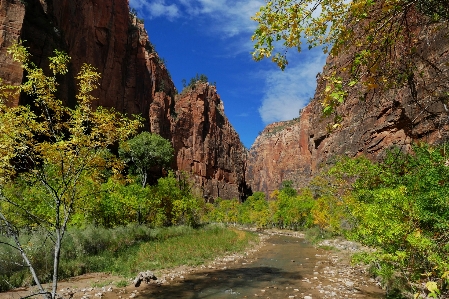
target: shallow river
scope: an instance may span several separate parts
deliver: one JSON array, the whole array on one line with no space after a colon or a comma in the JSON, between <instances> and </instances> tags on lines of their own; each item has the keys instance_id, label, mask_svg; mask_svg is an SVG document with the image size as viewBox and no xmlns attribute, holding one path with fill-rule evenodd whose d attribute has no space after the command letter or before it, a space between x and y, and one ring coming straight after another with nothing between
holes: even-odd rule
<instances>
[{"instance_id":1,"label":"shallow river","mask_svg":"<svg viewBox=\"0 0 449 299\"><path fill-rule=\"evenodd\" d=\"M122 288L115 287L111 279L121 280L104 274L97 273L80 276L59 284L58 291L64 298L81 299L146 299L155 298L164 299L181 298L185 299L208 298L224 299L231 298L290 298L321 299L332 298L384 298L384 292L376 285L375 281L367 276L363 267L350 266L348 262L349 252L345 249L340 251L316 249L300 237L286 236L275 233L268 236L264 234L263 241L258 248L242 256L230 256L198 268L183 267L163 273L157 273L159 281L153 281L149 284L143 284L137 288L132 285ZM0 293L0 299L16 299L29 294L30 290L24 289L6 293ZM92 288L93 283L97 284L107 280L111 280L111 286Z\"/></svg>"},{"instance_id":2,"label":"shallow river","mask_svg":"<svg viewBox=\"0 0 449 299\"><path fill-rule=\"evenodd\" d=\"M342 258L329 251L317 249L306 243L304 239L288 236L274 235L269 237L258 251L248 256L248 259L229 262L218 266L213 269L205 269L201 271L185 275L184 279L165 285L159 286L149 285L137 295L146 298L253 298L257 297L266 298L311 298L383 298L385 293L376 286L374 281L358 270L346 265L338 265Z\"/></svg>"}]
</instances>

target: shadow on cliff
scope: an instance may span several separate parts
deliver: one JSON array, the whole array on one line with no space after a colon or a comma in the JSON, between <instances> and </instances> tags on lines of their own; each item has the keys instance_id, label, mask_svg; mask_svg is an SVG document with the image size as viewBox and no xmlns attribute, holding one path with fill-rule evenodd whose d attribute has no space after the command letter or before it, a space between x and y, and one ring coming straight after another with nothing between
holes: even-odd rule
<instances>
[{"instance_id":1,"label":"shadow on cliff","mask_svg":"<svg viewBox=\"0 0 449 299\"><path fill-rule=\"evenodd\" d=\"M254 296L254 292L259 292L263 283L271 283L280 291L286 290L286 286L290 286L303 278L298 272L292 272L284 271L278 268L272 267L258 266L260 267L242 267L231 269L212 270L189 274L183 282L170 285L166 285L158 286L153 284L145 287L145 292L138 295L142 298L188 298L192 299L201 298L223 298L248 295L250 294Z\"/></svg>"}]
</instances>

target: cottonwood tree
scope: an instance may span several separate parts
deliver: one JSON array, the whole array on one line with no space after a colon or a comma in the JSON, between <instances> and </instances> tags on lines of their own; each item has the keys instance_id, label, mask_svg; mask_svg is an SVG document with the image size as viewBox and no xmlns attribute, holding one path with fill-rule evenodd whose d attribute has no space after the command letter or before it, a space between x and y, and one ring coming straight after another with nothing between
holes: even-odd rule
<instances>
[{"instance_id":1,"label":"cottonwood tree","mask_svg":"<svg viewBox=\"0 0 449 299\"><path fill-rule=\"evenodd\" d=\"M119 172L123 165L119 159L108 153L107 147L126 139L136 133L141 122L139 118L130 119L113 110L100 107L94 109L91 104L95 99L90 93L97 87L100 76L91 65L84 64L76 78L78 82L77 104L75 108L67 108L60 99L56 98L57 83L56 76L67 74L70 57L63 52L55 51L55 56L49 58L52 75L47 75L30 61L30 56L24 46L17 44L8 49L15 61L20 62L26 74L26 82L18 86L0 85L0 227L6 229L3 233L10 237L11 241L0 245L11 246L19 251L24 261L24 266L29 268L38 290L35 295L41 294L48 298L56 298L61 245L68 224L77 207L84 199L83 178L90 176L95 178L100 170L107 167ZM19 238L24 228L31 229L38 228L44 230L53 244L53 265L51 290L47 290L43 287L34 267L27 254L32 244L22 243ZM32 105L28 106L9 107L7 102L11 95L23 92L34 98ZM24 192L11 196L6 190L19 183L33 188L34 192Z\"/></svg>"},{"instance_id":2,"label":"cottonwood tree","mask_svg":"<svg viewBox=\"0 0 449 299\"><path fill-rule=\"evenodd\" d=\"M326 86L322 99L325 114L333 112L335 107L344 102L350 88L357 85L368 91L400 87L408 85L414 98L418 97L416 85L420 85L421 98L427 98L430 102L436 100L447 101L449 88L447 83L449 78L447 63L437 63L427 56L426 47L430 37L448 42L449 1L445 0L307 0L272 0L267 2L253 18L259 24L253 35L254 46L253 57L256 61L270 57L283 71L288 64L287 53L291 47L301 51L304 42L310 48L322 46L325 53L329 53L332 57L339 56L342 62L337 65L331 66L325 78Z\"/></svg>"},{"instance_id":3,"label":"cottonwood tree","mask_svg":"<svg viewBox=\"0 0 449 299\"><path fill-rule=\"evenodd\" d=\"M147 184L149 171L155 166L164 167L169 166L173 158L174 150L170 142L159 135L147 132L143 132L128 141L122 143L119 149L119 155L124 161L130 164L130 169L132 174L138 175L143 189Z\"/></svg>"},{"instance_id":4,"label":"cottonwood tree","mask_svg":"<svg viewBox=\"0 0 449 299\"><path fill-rule=\"evenodd\" d=\"M133 175L137 175L140 180L141 187L145 188L148 182L148 176L151 169L155 167L160 167L160 169L169 165L173 158L174 150L170 142L159 135L147 132L143 132L133 138L121 144L119 150L119 155L130 167L130 173ZM144 206L145 199L139 198L137 204L137 219L138 223L142 223L142 210Z\"/></svg>"}]
</instances>

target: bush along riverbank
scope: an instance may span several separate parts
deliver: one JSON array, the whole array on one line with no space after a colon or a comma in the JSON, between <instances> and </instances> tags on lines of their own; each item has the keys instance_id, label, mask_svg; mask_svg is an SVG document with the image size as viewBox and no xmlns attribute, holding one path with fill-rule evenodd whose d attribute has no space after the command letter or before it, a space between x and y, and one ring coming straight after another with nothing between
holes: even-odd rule
<instances>
[{"instance_id":1,"label":"bush along riverbank","mask_svg":"<svg viewBox=\"0 0 449 299\"><path fill-rule=\"evenodd\" d=\"M213 205L208 205L209 212L206 216L209 221L255 225L261 228L274 227L296 229L316 228L320 234L340 235L369 247L372 251L354 254L354 262L363 262L370 265L371 274L379 279L390 296L404 296L418 298L429 296L436 298L444 298L448 297L449 272L449 145L432 146L424 144L414 145L412 153L406 154L397 149L393 149L387 152L383 161L376 163L362 157L351 159L344 157L336 159L333 165L321 171L305 189L295 190L290 182L284 182L282 188L270 194L270 201L265 201L265 194L256 192L240 205L237 201L218 201Z\"/></svg>"},{"instance_id":2,"label":"bush along riverbank","mask_svg":"<svg viewBox=\"0 0 449 299\"><path fill-rule=\"evenodd\" d=\"M143 225L132 224L109 229L91 226L82 229L76 228L69 229L63 244L60 271L60 278L66 278L93 272L108 272L128 278L135 277L140 271L155 270L180 266L195 266L225 254L244 251L250 244L258 243L258 236L250 232L239 231L219 225L207 225L196 229L186 226L180 226L164 228L150 228ZM32 278L27 268L20 267L21 258L17 251L10 247L4 246L0 248L0 256L2 260L2 272L0 276L0 292L15 287L32 285ZM52 256L47 247L51 247L50 241L39 231L27 234L22 234L22 238L27 240L30 245L29 257L35 263L38 274L43 281L50 281L52 268Z\"/></svg>"}]
</instances>

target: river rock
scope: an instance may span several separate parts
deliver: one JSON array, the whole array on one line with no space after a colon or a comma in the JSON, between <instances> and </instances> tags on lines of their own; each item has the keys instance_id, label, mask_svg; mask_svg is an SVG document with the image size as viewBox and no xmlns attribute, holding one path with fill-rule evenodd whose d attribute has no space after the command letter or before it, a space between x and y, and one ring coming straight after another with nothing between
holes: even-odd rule
<instances>
[{"instance_id":1,"label":"river rock","mask_svg":"<svg viewBox=\"0 0 449 299\"><path fill-rule=\"evenodd\" d=\"M149 284L151 280L157 280L157 277L149 270L145 272L140 272L137 276L133 282L135 286L135 287L139 287L142 281L147 282L145 283Z\"/></svg>"}]
</instances>

